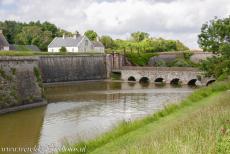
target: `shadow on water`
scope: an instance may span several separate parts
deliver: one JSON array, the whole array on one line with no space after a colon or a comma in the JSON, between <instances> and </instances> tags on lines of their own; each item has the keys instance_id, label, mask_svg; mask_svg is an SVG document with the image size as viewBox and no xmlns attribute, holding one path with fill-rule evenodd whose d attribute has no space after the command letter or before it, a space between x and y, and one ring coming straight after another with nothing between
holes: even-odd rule
<instances>
[{"instance_id":1,"label":"shadow on water","mask_svg":"<svg viewBox=\"0 0 230 154\"><path fill-rule=\"evenodd\" d=\"M36 109L21 111L0 116L0 146L3 147L34 147L38 145L43 122L44 120L44 115L45 107L36 108Z\"/></svg>"}]
</instances>

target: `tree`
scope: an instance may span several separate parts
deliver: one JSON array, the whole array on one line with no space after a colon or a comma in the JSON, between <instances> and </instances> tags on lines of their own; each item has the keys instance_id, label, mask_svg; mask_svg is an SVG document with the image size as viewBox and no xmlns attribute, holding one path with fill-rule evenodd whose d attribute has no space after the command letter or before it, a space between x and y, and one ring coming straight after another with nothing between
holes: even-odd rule
<instances>
[{"instance_id":1,"label":"tree","mask_svg":"<svg viewBox=\"0 0 230 154\"><path fill-rule=\"evenodd\" d=\"M50 31L52 35L53 39L55 37L58 32L58 27L57 29L56 25L53 24L48 22L44 22L42 25L42 30L45 31Z\"/></svg>"},{"instance_id":2,"label":"tree","mask_svg":"<svg viewBox=\"0 0 230 154\"><path fill-rule=\"evenodd\" d=\"M34 45L37 45L41 50L46 51L47 49L48 44L52 41L52 32L48 31L44 31L39 37L35 37L32 41L33 46Z\"/></svg>"},{"instance_id":3,"label":"tree","mask_svg":"<svg viewBox=\"0 0 230 154\"><path fill-rule=\"evenodd\" d=\"M42 33L42 31L40 27L36 26L25 26L27 27L23 27L21 32L18 35L17 33L16 39L16 43L24 45L31 45L33 41L33 39L36 39L40 37Z\"/></svg>"},{"instance_id":4,"label":"tree","mask_svg":"<svg viewBox=\"0 0 230 154\"><path fill-rule=\"evenodd\" d=\"M202 48L206 51L211 51L215 53L219 53L221 55L219 56L215 56L204 61L203 61L201 65L201 69L205 71L207 76L213 76L219 79L227 79L230 74L230 17L222 19L218 19L216 18L204 24L203 25L201 29L201 34L198 36L199 38L198 42L201 48Z\"/></svg>"},{"instance_id":5,"label":"tree","mask_svg":"<svg viewBox=\"0 0 230 154\"><path fill-rule=\"evenodd\" d=\"M42 50L46 50L48 45L52 40L52 32L48 31L42 31L42 28L36 25L32 26L29 26L23 27L21 32L16 36L16 42L17 44L26 45L36 45Z\"/></svg>"},{"instance_id":6,"label":"tree","mask_svg":"<svg viewBox=\"0 0 230 154\"><path fill-rule=\"evenodd\" d=\"M66 47L63 46L58 50L62 53L68 52L67 51Z\"/></svg>"},{"instance_id":7,"label":"tree","mask_svg":"<svg viewBox=\"0 0 230 154\"><path fill-rule=\"evenodd\" d=\"M41 50L46 50L48 45L52 40L53 38L62 36L63 32L67 36L71 36L73 35L69 32L62 29L57 28L56 25L52 24L53 23L45 22L41 23L40 21L31 22L27 23L23 23L14 21L7 21L1 22L0 20L0 29L3 30L3 33L6 38L10 44L27 45L33 44L38 46Z\"/></svg>"},{"instance_id":8,"label":"tree","mask_svg":"<svg viewBox=\"0 0 230 154\"><path fill-rule=\"evenodd\" d=\"M0 22L0 29L3 30L4 35L10 44L14 44L16 35L21 31L23 25L22 23L18 23L14 21L6 21L4 22Z\"/></svg>"},{"instance_id":9,"label":"tree","mask_svg":"<svg viewBox=\"0 0 230 154\"><path fill-rule=\"evenodd\" d=\"M114 46L114 42L113 39L109 36L102 36L100 39L101 43L102 42L106 49L110 48L111 50Z\"/></svg>"},{"instance_id":10,"label":"tree","mask_svg":"<svg viewBox=\"0 0 230 154\"><path fill-rule=\"evenodd\" d=\"M200 47L206 51L210 51L216 53L220 53L225 55L229 55L230 49L230 17L222 19L218 19L216 18L202 25L201 32L202 33L198 36L199 38L198 42L200 46Z\"/></svg>"},{"instance_id":11,"label":"tree","mask_svg":"<svg viewBox=\"0 0 230 154\"><path fill-rule=\"evenodd\" d=\"M149 34L145 32L135 32L131 34L132 39L137 42L139 42L149 37Z\"/></svg>"},{"instance_id":12,"label":"tree","mask_svg":"<svg viewBox=\"0 0 230 154\"><path fill-rule=\"evenodd\" d=\"M83 34L86 36L92 41L96 41L97 36L98 36L96 32L92 30L88 30Z\"/></svg>"}]
</instances>

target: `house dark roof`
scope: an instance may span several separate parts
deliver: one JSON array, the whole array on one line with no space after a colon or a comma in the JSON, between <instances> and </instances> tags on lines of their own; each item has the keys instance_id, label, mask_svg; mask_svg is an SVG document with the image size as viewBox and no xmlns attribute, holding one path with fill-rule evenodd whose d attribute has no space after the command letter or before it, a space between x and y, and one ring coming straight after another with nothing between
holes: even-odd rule
<instances>
[{"instance_id":1,"label":"house dark roof","mask_svg":"<svg viewBox=\"0 0 230 154\"><path fill-rule=\"evenodd\" d=\"M101 42L97 41L92 41L93 47L104 47L104 46Z\"/></svg>"},{"instance_id":2,"label":"house dark roof","mask_svg":"<svg viewBox=\"0 0 230 154\"><path fill-rule=\"evenodd\" d=\"M20 45L10 44L9 48L11 49L9 50L18 51L40 51L40 49L35 45Z\"/></svg>"},{"instance_id":3,"label":"house dark roof","mask_svg":"<svg viewBox=\"0 0 230 154\"><path fill-rule=\"evenodd\" d=\"M11 44L9 46L10 51L11 50L16 50L16 49L15 45Z\"/></svg>"},{"instance_id":4,"label":"house dark roof","mask_svg":"<svg viewBox=\"0 0 230 154\"><path fill-rule=\"evenodd\" d=\"M4 47L9 47L9 43L8 42L4 36L1 30L0 31L0 49L2 49Z\"/></svg>"},{"instance_id":5,"label":"house dark roof","mask_svg":"<svg viewBox=\"0 0 230 154\"><path fill-rule=\"evenodd\" d=\"M79 36L75 38L71 37L63 37L65 38L61 37L57 37L50 43L48 47L63 47L61 46L68 47L77 47L79 43L83 38L85 36Z\"/></svg>"},{"instance_id":6,"label":"house dark roof","mask_svg":"<svg viewBox=\"0 0 230 154\"><path fill-rule=\"evenodd\" d=\"M40 51L40 49L35 45L26 45L26 47L32 51Z\"/></svg>"}]
</instances>

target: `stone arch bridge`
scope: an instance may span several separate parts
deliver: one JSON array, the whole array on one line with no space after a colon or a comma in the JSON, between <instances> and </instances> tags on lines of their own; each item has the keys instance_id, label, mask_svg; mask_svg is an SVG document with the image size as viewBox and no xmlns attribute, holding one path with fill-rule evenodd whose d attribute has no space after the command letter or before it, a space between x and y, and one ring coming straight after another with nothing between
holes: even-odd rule
<instances>
[{"instance_id":1,"label":"stone arch bridge","mask_svg":"<svg viewBox=\"0 0 230 154\"><path fill-rule=\"evenodd\" d=\"M165 83L178 84L178 83L192 85L207 85L215 81L215 79L211 78L203 78L203 72L198 70L198 69L190 67L133 67L125 66L127 67L122 67L119 69L115 69L111 71L114 73L120 73L121 75L121 79L124 81L148 82L155 83L161 82Z\"/></svg>"}]
</instances>

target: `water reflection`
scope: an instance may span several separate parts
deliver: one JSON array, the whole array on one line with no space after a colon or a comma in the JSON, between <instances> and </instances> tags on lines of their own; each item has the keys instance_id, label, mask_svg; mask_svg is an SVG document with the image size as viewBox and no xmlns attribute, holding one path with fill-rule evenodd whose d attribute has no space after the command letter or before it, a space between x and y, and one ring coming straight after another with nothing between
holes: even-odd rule
<instances>
[{"instance_id":1,"label":"water reflection","mask_svg":"<svg viewBox=\"0 0 230 154\"><path fill-rule=\"evenodd\" d=\"M0 116L0 148L3 147L33 147L37 145L38 145L42 124L43 126L44 112L45 107L40 107L42 108L38 108L31 110L27 110L9 114L4 115Z\"/></svg>"},{"instance_id":2,"label":"water reflection","mask_svg":"<svg viewBox=\"0 0 230 154\"><path fill-rule=\"evenodd\" d=\"M193 89L187 87L175 88L169 85L161 86L157 86L153 84L143 85L136 83L106 82L87 82L83 83L60 85L51 85L46 87L47 98L49 103L46 107L23 111L5 115L0 117L0 146L18 146L51 145L49 144L61 145L66 139L69 142L75 142L87 139L92 138L110 129L120 121L123 120L130 120L141 117L159 110L160 109L170 102L175 102L187 96Z\"/></svg>"}]
</instances>

